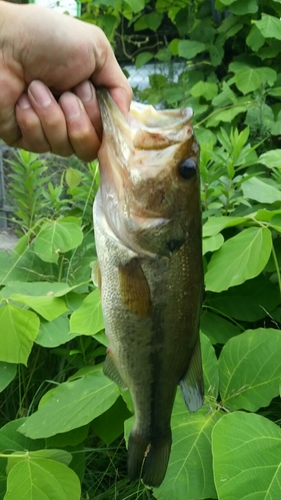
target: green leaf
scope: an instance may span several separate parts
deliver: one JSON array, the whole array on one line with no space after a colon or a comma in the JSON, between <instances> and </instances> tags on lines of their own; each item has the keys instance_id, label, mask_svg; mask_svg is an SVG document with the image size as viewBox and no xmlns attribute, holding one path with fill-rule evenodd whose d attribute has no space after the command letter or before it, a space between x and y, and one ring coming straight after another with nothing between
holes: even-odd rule
<instances>
[{"instance_id":1,"label":"green leaf","mask_svg":"<svg viewBox=\"0 0 281 500\"><path fill-rule=\"evenodd\" d=\"M230 289L219 294L215 293L208 293L208 305L222 315L239 320L251 322L259 320L269 315L277 307L280 302L280 291L277 283L273 283L269 278L262 274L257 277L247 281L241 285L230 288Z\"/></svg>"},{"instance_id":2,"label":"green leaf","mask_svg":"<svg viewBox=\"0 0 281 500\"><path fill-rule=\"evenodd\" d=\"M229 11L233 13L234 14L241 16L248 14L252 14L257 12L259 8L258 4L256 0L238 0L230 4L229 7Z\"/></svg>"},{"instance_id":3,"label":"green leaf","mask_svg":"<svg viewBox=\"0 0 281 500\"><path fill-rule=\"evenodd\" d=\"M265 41L265 39L261 33L258 29L256 25L253 25L246 39L247 46L248 45L254 52L258 52L258 50L264 45Z\"/></svg>"},{"instance_id":4,"label":"green leaf","mask_svg":"<svg viewBox=\"0 0 281 500\"><path fill-rule=\"evenodd\" d=\"M156 11L154 12L150 12L152 13L142 15L134 24L134 31L138 31L148 29L155 31L159 28L163 19L163 14L160 13Z\"/></svg>"},{"instance_id":5,"label":"green leaf","mask_svg":"<svg viewBox=\"0 0 281 500\"><path fill-rule=\"evenodd\" d=\"M38 297L21 294L12 294L10 298L14 301L24 304L31 308L45 319L51 321L61 315L68 310L68 309L65 303L62 299L50 296L44 296Z\"/></svg>"},{"instance_id":6,"label":"green leaf","mask_svg":"<svg viewBox=\"0 0 281 500\"><path fill-rule=\"evenodd\" d=\"M261 33L264 37L265 38L275 38L279 40L281 40L281 26L280 19L276 17L263 13L262 14L262 19L257 21L253 21Z\"/></svg>"},{"instance_id":7,"label":"green leaf","mask_svg":"<svg viewBox=\"0 0 281 500\"><path fill-rule=\"evenodd\" d=\"M34 340L38 332L40 322L38 316L34 313L27 310L24 310L10 304L6 304L3 308L0 309L0 322L1 326L0 333L0 361L11 363L22 363L27 365L27 361L33 345Z\"/></svg>"},{"instance_id":8,"label":"green leaf","mask_svg":"<svg viewBox=\"0 0 281 500\"><path fill-rule=\"evenodd\" d=\"M276 500L280 497L281 467L280 449L281 445L281 431L279 427L268 419L259 415L236 412L232 414L224 415L215 426L212 435L212 442L214 466L214 475L217 492L220 500Z\"/></svg>"},{"instance_id":9,"label":"green leaf","mask_svg":"<svg viewBox=\"0 0 281 500\"><path fill-rule=\"evenodd\" d=\"M204 255L208 252L213 252L219 249L222 245L224 241L222 234L221 235L220 233L213 236L203 238L203 255Z\"/></svg>"},{"instance_id":10,"label":"green leaf","mask_svg":"<svg viewBox=\"0 0 281 500\"><path fill-rule=\"evenodd\" d=\"M70 333L74 334L72 333L87 335L94 335L103 329L104 329L104 324L101 306L100 298L100 294L98 289L96 289L87 296L80 307L71 315L70 322Z\"/></svg>"},{"instance_id":11,"label":"green leaf","mask_svg":"<svg viewBox=\"0 0 281 500\"><path fill-rule=\"evenodd\" d=\"M66 171L65 177L68 187L72 189L76 187L81 183L82 179L82 175L80 171L76 169L72 168L68 168Z\"/></svg>"},{"instance_id":12,"label":"green leaf","mask_svg":"<svg viewBox=\"0 0 281 500\"><path fill-rule=\"evenodd\" d=\"M27 455L26 458L13 467L8 476L7 485L7 492L3 500L11 499L16 500L30 499L35 500L79 500L81 492L80 483L76 474L70 469L57 461L45 459L35 458L34 459Z\"/></svg>"},{"instance_id":13,"label":"green leaf","mask_svg":"<svg viewBox=\"0 0 281 500\"><path fill-rule=\"evenodd\" d=\"M7 470L8 474L12 468L18 463L27 458L36 459L46 459L55 460L63 464L68 466L72 459L72 455L68 452L64 450L54 449L41 449L43 450L27 451L29 452L24 451L20 452L16 451L9 456Z\"/></svg>"},{"instance_id":14,"label":"green leaf","mask_svg":"<svg viewBox=\"0 0 281 500\"><path fill-rule=\"evenodd\" d=\"M202 52L206 49L206 45L203 43L198 41L184 40L180 40L178 44L178 55L186 59L191 59L197 55L197 54Z\"/></svg>"},{"instance_id":15,"label":"green leaf","mask_svg":"<svg viewBox=\"0 0 281 500\"><path fill-rule=\"evenodd\" d=\"M210 411L210 407L205 406L200 410L194 414L189 414L180 394L178 392L172 418L172 425L173 441L169 465L165 478L160 488L154 489L153 494L157 500L168 500L172 499L183 500L196 500L206 498L216 498L216 493L213 481L211 443L211 436L212 430L216 422L221 418L221 413Z\"/></svg>"},{"instance_id":16,"label":"green leaf","mask_svg":"<svg viewBox=\"0 0 281 500\"><path fill-rule=\"evenodd\" d=\"M231 410L241 409L256 412L259 408L268 406L273 398L279 394L279 386L281 375L281 331L272 329L259 328L254 330L249 330L229 340L222 350L219 360L220 382L220 393L222 400L222 404Z\"/></svg>"},{"instance_id":17,"label":"green leaf","mask_svg":"<svg viewBox=\"0 0 281 500\"><path fill-rule=\"evenodd\" d=\"M244 95L248 93L252 92L256 90L260 87L261 83L261 76L259 72L255 69L253 68L249 68L245 69L242 69L238 71L235 75L235 82L237 87Z\"/></svg>"},{"instance_id":18,"label":"green leaf","mask_svg":"<svg viewBox=\"0 0 281 500\"><path fill-rule=\"evenodd\" d=\"M193 96L198 98L203 97L207 100L211 100L217 95L218 91L218 86L214 83L200 81L202 82L197 82L190 90L190 94Z\"/></svg>"},{"instance_id":19,"label":"green leaf","mask_svg":"<svg viewBox=\"0 0 281 500\"><path fill-rule=\"evenodd\" d=\"M4 287L4 297L9 299L11 295L17 293L34 297L42 296L53 297L59 297L64 295L70 292L73 289L65 283L51 282L44 281L40 282L26 282L9 280L8 284Z\"/></svg>"},{"instance_id":20,"label":"green leaf","mask_svg":"<svg viewBox=\"0 0 281 500\"><path fill-rule=\"evenodd\" d=\"M281 191L274 186L269 184L258 177L253 177L243 183L241 187L244 195L247 198L252 199L261 203L265 203L270 204L281 200Z\"/></svg>"},{"instance_id":21,"label":"green leaf","mask_svg":"<svg viewBox=\"0 0 281 500\"><path fill-rule=\"evenodd\" d=\"M250 219L247 217L241 217L223 216L217 217L213 216L208 218L207 222L203 226L203 237L213 236L216 235L226 228L236 226L243 225Z\"/></svg>"},{"instance_id":22,"label":"green leaf","mask_svg":"<svg viewBox=\"0 0 281 500\"><path fill-rule=\"evenodd\" d=\"M145 4L145 0L125 0L125 3L131 8L134 13L140 12L143 8L144 9Z\"/></svg>"},{"instance_id":23,"label":"green leaf","mask_svg":"<svg viewBox=\"0 0 281 500\"><path fill-rule=\"evenodd\" d=\"M150 52L141 52L136 58L135 65L137 70L138 69L140 68L153 58L153 54Z\"/></svg>"},{"instance_id":24,"label":"green leaf","mask_svg":"<svg viewBox=\"0 0 281 500\"><path fill-rule=\"evenodd\" d=\"M70 341L78 335L76 334L70 334L70 328L68 316L66 313L50 322L42 320L40 323L40 326L38 334L35 340L35 343L44 347L53 348L61 345L65 343Z\"/></svg>"},{"instance_id":25,"label":"green leaf","mask_svg":"<svg viewBox=\"0 0 281 500\"><path fill-rule=\"evenodd\" d=\"M221 121L223 122L230 123L233 121L235 117L241 113L245 113L247 110L249 106L250 105L246 103L242 105L234 105L231 108L223 110L219 110L215 112L211 115L210 116L207 121L207 127L216 127Z\"/></svg>"},{"instance_id":26,"label":"green leaf","mask_svg":"<svg viewBox=\"0 0 281 500\"><path fill-rule=\"evenodd\" d=\"M34 439L41 437L49 437L58 433L67 432L78 427L85 425L106 411L116 400L119 395L118 387L103 375L101 367L97 367L79 379L63 383L51 392L49 399L31 416L26 421L19 429L23 434Z\"/></svg>"},{"instance_id":27,"label":"green leaf","mask_svg":"<svg viewBox=\"0 0 281 500\"><path fill-rule=\"evenodd\" d=\"M98 417L92 422L91 426L95 434L106 443L107 447L124 432L124 424L125 420L131 416L131 413L128 409L122 397L118 397L116 401L108 410Z\"/></svg>"},{"instance_id":28,"label":"green leaf","mask_svg":"<svg viewBox=\"0 0 281 500\"><path fill-rule=\"evenodd\" d=\"M269 259L272 247L271 233L269 229L265 228L252 227L244 230L235 236L227 240L218 251L212 255L205 278L206 289L217 292L228 289L230 287L238 285L249 279L253 278L260 274Z\"/></svg>"},{"instance_id":29,"label":"green leaf","mask_svg":"<svg viewBox=\"0 0 281 500\"><path fill-rule=\"evenodd\" d=\"M203 333L208 337L212 344L224 344L231 338L241 333L241 329L229 321L218 315L208 311L204 311L200 319L200 328Z\"/></svg>"},{"instance_id":30,"label":"green leaf","mask_svg":"<svg viewBox=\"0 0 281 500\"><path fill-rule=\"evenodd\" d=\"M0 362L0 392L2 392L10 383L13 380L17 373L17 365L12 363L2 362Z\"/></svg>"},{"instance_id":31,"label":"green leaf","mask_svg":"<svg viewBox=\"0 0 281 500\"><path fill-rule=\"evenodd\" d=\"M273 168L277 167L277 168L281 166L281 149L277 149L275 150L271 150L264 153L259 157L258 162L263 164L269 168Z\"/></svg>"},{"instance_id":32,"label":"green leaf","mask_svg":"<svg viewBox=\"0 0 281 500\"><path fill-rule=\"evenodd\" d=\"M277 75L276 71L271 68L265 67L259 67L261 68L257 68L256 70L260 75L262 82L267 83L272 87L277 79Z\"/></svg>"},{"instance_id":33,"label":"green leaf","mask_svg":"<svg viewBox=\"0 0 281 500\"><path fill-rule=\"evenodd\" d=\"M83 239L83 234L79 220L73 217L61 219L56 221L52 220L48 220L43 226L35 241L34 249L36 254L45 262L53 262L57 263L59 258L59 253L64 253L75 248L81 244Z\"/></svg>"}]
</instances>

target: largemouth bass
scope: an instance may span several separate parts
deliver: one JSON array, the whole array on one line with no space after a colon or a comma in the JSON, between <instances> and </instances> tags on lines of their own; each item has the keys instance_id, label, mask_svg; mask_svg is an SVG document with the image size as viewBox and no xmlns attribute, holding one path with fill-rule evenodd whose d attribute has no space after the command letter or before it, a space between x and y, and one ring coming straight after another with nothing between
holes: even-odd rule
<instances>
[{"instance_id":1,"label":"largemouth bass","mask_svg":"<svg viewBox=\"0 0 281 500\"><path fill-rule=\"evenodd\" d=\"M158 111L150 106L132 102L128 123L106 91L97 92L103 126L103 139L99 154L101 183L94 204L94 228L99 267L98 278L106 333L109 343L103 372L122 387L130 388L135 414L135 418L128 445L128 474L131 479L141 478L146 485L156 488L163 481L168 464L172 440L170 422L177 386L180 385L188 410L193 412L201 407L203 400L203 382L199 334L199 319L203 286L199 166L199 148L193 133L191 109Z\"/></svg>"}]
</instances>

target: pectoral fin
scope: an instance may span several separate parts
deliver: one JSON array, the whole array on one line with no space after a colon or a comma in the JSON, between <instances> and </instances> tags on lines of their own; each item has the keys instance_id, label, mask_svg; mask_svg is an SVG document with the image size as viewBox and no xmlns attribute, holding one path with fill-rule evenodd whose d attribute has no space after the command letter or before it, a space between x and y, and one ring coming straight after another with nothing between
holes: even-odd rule
<instances>
[{"instance_id":1,"label":"pectoral fin","mask_svg":"<svg viewBox=\"0 0 281 500\"><path fill-rule=\"evenodd\" d=\"M104 362L103 369L104 374L111 380L121 387L124 391L127 387L120 375L112 359L108 353L107 355Z\"/></svg>"},{"instance_id":2,"label":"pectoral fin","mask_svg":"<svg viewBox=\"0 0 281 500\"><path fill-rule=\"evenodd\" d=\"M190 412L195 412L202 406L204 399L204 386L202 366L200 343L199 338L192 354L191 360L186 374L180 383L180 386L184 400Z\"/></svg>"},{"instance_id":3,"label":"pectoral fin","mask_svg":"<svg viewBox=\"0 0 281 500\"><path fill-rule=\"evenodd\" d=\"M119 275L120 293L124 306L133 313L139 316L148 316L150 313L152 304L151 300L150 289L147 280L140 264L139 259L133 258L127 263L118 267Z\"/></svg>"}]
</instances>

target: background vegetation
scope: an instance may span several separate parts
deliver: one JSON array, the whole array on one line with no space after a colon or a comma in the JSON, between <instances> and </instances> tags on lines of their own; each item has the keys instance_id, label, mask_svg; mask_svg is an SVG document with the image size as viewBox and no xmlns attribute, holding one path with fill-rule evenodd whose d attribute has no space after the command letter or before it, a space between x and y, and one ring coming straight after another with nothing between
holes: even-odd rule
<instances>
[{"instance_id":1,"label":"background vegetation","mask_svg":"<svg viewBox=\"0 0 281 500\"><path fill-rule=\"evenodd\" d=\"M182 500L216 499L225 500L277 500L280 496L281 469L280 390L281 368L281 277L281 150L279 146L281 131L281 80L280 65L281 43L281 0L203 0L159 0L155 2L142 0L97 0L84 4L83 19L98 24L106 31L121 61L129 58L139 69L144 63L160 61L168 71L150 75L148 89L136 91L136 97L153 104L172 107L191 105L194 110L194 127L201 146L202 205L203 209L203 245L206 290L201 323L206 396L203 408L195 414L189 415L179 394L176 401L172 419L173 445L167 476L161 487L152 492L139 483L129 483L126 477L126 454L123 431L127 437L131 425L132 407L129 395L103 376L101 369L106 347L98 292L90 279L95 257L91 210L99 179L97 164L80 165L73 157L59 175L50 167L49 160L21 151L11 162L10 192L16 203L16 221L21 237L12 254L0 252L0 422L0 499L27 500L131 499ZM175 62L180 63L180 77L175 76Z\"/></svg>"}]
</instances>

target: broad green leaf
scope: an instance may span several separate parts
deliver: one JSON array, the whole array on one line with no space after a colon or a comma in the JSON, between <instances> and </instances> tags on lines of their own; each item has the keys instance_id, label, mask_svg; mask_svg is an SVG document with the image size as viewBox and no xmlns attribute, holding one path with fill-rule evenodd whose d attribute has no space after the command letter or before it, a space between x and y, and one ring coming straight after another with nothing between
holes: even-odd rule
<instances>
[{"instance_id":1,"label":"broad green leaf","mask_svg":"<svg viewBox=\"0 0 281 500\"><path fill-rule=\"evenodd\" d=\"M169 464L165 479L159 488L154 489L153 494L157 500L169 500L173 499L182 500L196 500L206 498L216 498L216 493L213 481L211 444L211 436L212 430L215 424L221 417L221 413L211 411L209 406L205 406L200 410L194 414L189 414L179 392L176 399L172 420L172 424L173 442Z\"/></svg>"},{"instance_id":2,"label":"broad green leaf","mask_svg":"<svg viewBox=\"0 0 281 500\"><path fill-rule=\"evenodd\" d=\"M11 454L8 459L7 473L9 473L12 468L18 463L27 458L34 459L48 459L57 461L63 464L68 466L72 459L72 455L68 452L64 450L54 449L40 449L42 450L28 451L23 451L21 452L17 451Z\"/></svg>"},{"instance_id":3,"label":"broad green leaf","mask_svg":"<svg viewBox=\"0 0 281 500\"><path fill-rule=\"evenodd\" d=\"M8 476L7 485L7 491L4 500L71 500L79 500L81 493L80 483L76 474L70 469L57 461L45 459L31 459L28 455L26 458L13 467Z\"/></svg>"},{"instance_id":4,"label":"broad green leaf","mask_svg":"<svg viewBox=\"0 0 281 500\"><path fill-rule=\"evenodd\" d=\"M259 157L258 162L263 164L269 168L281 167L281 149L277 149L275 150L271 150L264 153Z\"/></svg>"},{"instance_id":5,"label":"broad green leaf","mask_svg":"<svg viewBox=\"0 0 281 500\"><path fill-rule=\"evenodd\" d=\"M233 287L226 291L219 293L208 293L208 305L219 313L227 317L235 319L239 321L244 321L253 322L269 316L272 311L277 307L280 302L280 291L277 283L273 283L270 279L262 274L257 277L247 281L241 285Z\"/></svg>"},{"instance_id":6,"label":"broad green leaf","mask_svg":"<svg viewBox=\"0 0 281 500\"><path fill-rule=\"evenodd\" d=\"M224 239L221 233L219 233L213 236L203 238L203 255L204 255L208 252L213 252L219 249L222 245L224 241Z\"/></svg>"},{"instance_id":7,"label":"broad green leaf","mask_svg":"<svg viewBox=\"0 0 281 500\"><path fill-rule=\"evenodd\" d=\"M13 380L16 375L17 371L17 364L9 363L0 361L0 392L2 392L10 383Z\"/></svg>"},{"instance_id":8,"label":"broad green leaf","mask_svg":"<svg viewBox=\"0 0 281 500\"><path fill-rule=\"evenodd\" d=\"M262 19L257 21L253 21L261 33L265 38L275 38L279 40L281 40L281 26L280 19L276 17L263 13L262 14Z\"/></svg>"},{"instance_id":9,"label":"broad green leaf","mask_svg":"<svg viewBox=\"0 0 281 500\"><path fill-rule=\"evenodd\" d=\"M72 447L77 446L84 442L88 435L89 431L89 424L75 429L68 432L56 434L56 435L46 439L46 443L47 447L63 448L70 446ZM72 462L71 467L72 469Z\"/></svg>"},{"instance_id":10,"label":"broad green leaf","mask_svg":"<svg viewBox=\"0 0 281 500\"><path fill-rule=\"evenodd\" d=\"M212 443L214 466L214 475L217 492L220 500L277 500L280 496L281 472L281 431L279 427L268 419L259 415L236 412L232 414L224 415L214 427L212 437Z\"/></svg>"},{"instance_id":11,"label":"broad green leaf","mask_svg":"<svg viewBox=\"0 0 281 500\"><path fill-rule=\"evenodd\" d=\"M281 215L281 210L273 210L259 209L254 215L254 219L258 221L264 221L268 222L276 215Z\"/></svg>"},{"instance_id":12,"label":"broad green leaf","mask_svg":"<svg viewBox=\"0 0 281 500\"><path fill-rule=\"evenodd\" d=\"M70 333L73 333L87 335L94 335L104 328L104 325L100 300L100 294L98 288L88 295L81 306L71 315L70 322Z\"/></svg>"},{"instance_id":13,"label":"broad green leaf","mask_svg":"<svg viewBox=\"0 0 281 500\"><path fill-rule=\"evenodd\" d=\"M51 296L45 296L37 297L28 295L20 294L12 294L11 297L12 300L26 305L31 308L37 313L41 315L45 320L51 321L58 317L67 311L68 309L63 299L58 298Z\"/></svg>"},{"instance_id":14,"label":"broad green leaf","mask_svg":"<svg viewBox=\"0 0 281 500\"><path fill-rule=\"evenodd\" d=\"M116 400L119 395L118 387L103 375L101 368L97 367L95 370L81 378L70 382L65 382L52 391L49 399L31 416L26 421L19 429L23 434L34 439L41 437L49 437L58 433L67 432L78 427L85 425L106 411Z\"/></svg>"},{"instance_id":15,"label":"broad green leaf","mask_svg":"<svg viewBox=\"0 0 281 500\"><path fill-rule=\"evenodd\" d=\"M186 59L191 59L197 55L197 54L206 50L206 45L203 43L198 41L186 40L180 40L178 44L178 53L179 57L182 57Z\"/></svg>"},{"instance_id":16,"label":"broad green leaf","mask_svg":"<svg viewBox=\"0 0 281 500\"><path fill-rule=\"evenodd\" d=\"M45 444L45 440L33 440L29 438L18 432L18 428L26 421L26 418L19 418L21 419L14 420L3 426L0 430L0 453L10 454L14 452L19 451L25 452L26 450L33 451L44 448Z\"/></svg>"},{"instance_id":17,"label":"broad green leaf","mask_svg":"<svg viewBox=\"0 0 281 500\"><path fill-rule=\"evenodd\" d=\"M11 304L7 304L2 308L0 310L0 322L1 326L0 333L0 361L11 363L22 363L27 365L27 361L39 329L40 320L36 314L30 311L21 309Z\"/></svg>"},{"instance_id":18,"label":"broad green leaf","mask_svg":"<svg viewBox=\"0 0 281 500\"><path fill-rule=\"evenodd\" d=\"M152 13L142 15L134 24L134 31L144 30L148 28L154 31L157 31L163 19L163 14L160 13L156 11L154 12L150 12Z\"/></svg>"},{"instance_id":19,"label":"broad green leaf","mask_svg":"<svg viewBox=\"0 0 281 500\"><path fill-rule=\"evenodd\" d=\"M124 429L124 422L131 416L131 412L128 409L122 397L119 397L116 401L108 410L98 417L92 422L91 427L96 435L105 442L108 446L123 433Z\"/></svg>"},{"instance_id":20,"label":"broad green leaf","mask_svg":"<svg viewBox=\"0 0 281 500\"><path fill-rule=\"evenodd\" d=\"M277 78L277 74L275 70L271 68L265 67L260 67L255 70L260 74L260 75L262 82L265 82L269 84L267 85L273 86Z\"/></svg>"},{"instance_id":21,"label":"broad green leaf","mask_svg":"<svg viewBox=\"0 0 281 500\"><path fill-rule=\"evenodd\" d=\"M81 183L82 179L82 175L80 171L76 169L72 168L67 168L65 176L66 182L69 188L72 189L76 187Z\"/></svg>"},{"instance_id":22,"label":"broad green leaf","mask_svg":"<svg viewBox=\"0 0 281 500\"><path fill-rule=\"evenodd\" d=\"M59 254L67 252L77 247L82 243L83 235L79 220L73 217L56 220L48 220L43 226L35 241L34 248L36 254L44 261L57 263L59 258Z\"/></svg>"},{"instance_id":23,"label":"broad green leaf","mask_svg":"<svg viewBox=\"0 0 281 500\"><path fill-rule=\"evenodd\" d=\"M237 87L244 95L248 93L252 92L256 90L260 87L261 83L261 76L259 72L255 69L253 68L249 68L245 69L242 69L238 71L235 75L235 82Z\"/></svg>"},{"instance_id":24,"label":"broad green leaf","mask_svg":"<svg viewBox=\"0 0 281 500\"><path fill-rule=\"evenodd\" d=\"M256 277L261 273L270 257L272 246L271 231L267 228L250 227L244 230L235 236L227 240L218 251L212 255L205 278L206 289L212 291L219 292L240 284L249 279Z\"/></svg>"},{"instance_id":25,"label":"broad green leaf","mask_svg":"<svg viewBox=\"0 0 281 500\"><path fill-rule=\"evenodd\" d=\"M229 340L222 350L219 360L220 384L220 393L222 400L222 404L231 410L241 409L256 412L259 408L268 406L273 398L279 394L279 385L281 377L281 330L259 328L254 330L248 330L241 334Z\"/></svg>"},{"instance_id":26,"label":"broad green leaf","mask_svg":"<svg viewBox=\"0 0 281 500\"><path fill-rule=\"evenodd\" d=\"M77 336L77 334L70 334L70 327L67 313L61 316L50 322L42 320L40 323L40 326L38 334L34 342L44 347L53 348L68 342Z\"/></svg>"},{"instance_id":27,"label":"broad green leaf","mask_svg":"<svg viewBox=\"0 0 281 500\"><path fill-rule=\"evenodd\" d=\"M232 337L241 333L241 329L237 326L223 317L213 313L205 310L201 316L200 321L200 328L203 333L209 338L212 344L224 344Z\"/></svg>"},{"instance_id":28,"label":"broad green leaf","mask_svg":"<svg viewBox=\"0 0 281 500\"><path fill-rule=\"evenodd\" d=\"M9 281L8 283L2 291L4 297L9 298L14 293L32 296L36 296L59 297L64 295L68 293L73 289L65 283L51 282L44 281L40 282L32 282L14 281Z\"/></svg>"},{"instance_id":29,"label":"broad green leaf","mask_svg":"<svg viewBox=\"0 0 281 500\"><path fill-rule=\"evenodd\" d=\"M11 280L19 280L26 281L28 273L28 270L22 268L17 266L19 258L14 255L13 253L9 253L3 250L0 250L0 285L7 283Z\"/></svg>"},{"instance_id":30,"label":"broad green leaf","mask_svg":"<svg viewBox=\"0 0 281 500\"><path fill-rule=\"evenodd\" d=\"M278 215L274 215L271 220L270 222L270 226L279 232L281 232L281 216L280 214Z\"/></svg>"},{"instance_id":31,"label":"broad green leaf","mask_svg":"<svg viewBox=\"0 0 281 500\"><path fill-rule=\"evenodd\" d=\"M211 114L207 121L207 127L216 127L221 122L231 123L238 114L246 112L249 106L250 105L246 103L242 105L233 105L231 108L223 110L217 110Z\"/></svg>"},{"instance_id":32,"label":"broad green leaf","mask_svg":"<svg viewBox=\"0 0 281 500\"><path fill-rule=\"evenodd\" d=\"M136 68L137 69L141 68L141 67L153 58L153 54L150 52L141 52L136 58L135 64Z\"/></svg>"},{"instance_id":33,"label":"broad green leaf","mask_svg":"<svg viewBox=\"0 0 281 500\"><path fill-rule=\"evenodd\" d=\"M237 0L233 2L230 5L228 10L234 14L241 16L248 14L252 14L257 12L259 8L258 4L256 0Z\"/></svg>"},{"instance_id":34,"label":"broad green leaf","mask_svg":"<svg viewBox=\"0 0 281 500\"><path fill-rule=\"evenodd\" d=\"M201 81L201 82L196 83L190 90L190 94L195 97L199 98L202 97L209 101L211 100L217 95L218 91L218 86L214 83Z\"/></svg>"},{"instance_id":35,"label":"broad green leaf","mask_svg":"<svg viewBox=\"0 0 281 500\"><path fill-rule=\"evenodd\" d=\"M253 25L246 39L246 42L249 47L255 52L256 52L264 45L265 39L261 33L258 29L256 25Z\"/></svg>"},{"instance_id":36,"label":"broad green leaf","mask_svg":"<svg viewBox=\"0 0 281 500\"><path fill-rule=\"evenodd\" d=\"M274 186L265 182L259 177L252 177L243 183L241 187L244 195L247 198L252 199L261 203L265 203L270 204L281 200L281 191Z\"/></svg>"},{"instance_id":37,"label":"broad green leaf","mask_svg":"<svg viewBox=\"0 0 281 500\"><path fill-rule=\"evenodd\" d=\"M134 13L140 12L144 7L145 5L145 0L125 0L125 3L128 4Z\"/></svg>"},{"instance_id":38,"label":"broad green leaf","mask_svg":"<svg viewBox=\"0 0 281 500\"><path fill-rule=\"evenodd\" d=\"M224 228L231 227L240 225L244 225L249 219L248 217L239 217L225 216L215 217L213 216L208 218L207 222L203 226L203 237L207 237L214 236L221 232Z\"/></svg>"}]
</instances>

